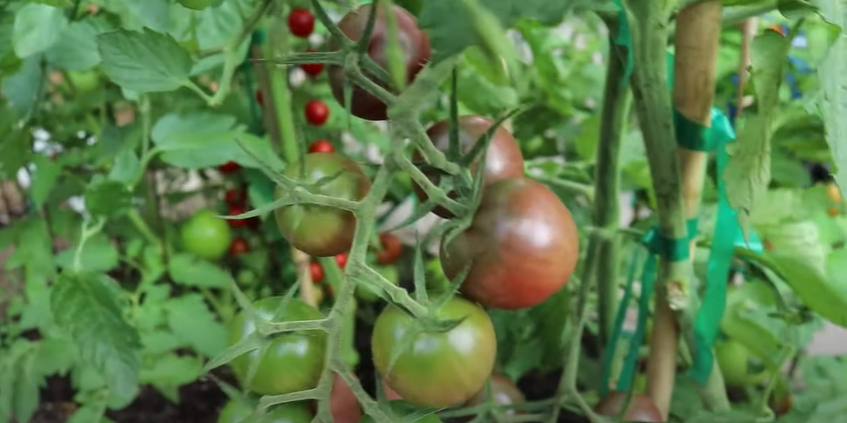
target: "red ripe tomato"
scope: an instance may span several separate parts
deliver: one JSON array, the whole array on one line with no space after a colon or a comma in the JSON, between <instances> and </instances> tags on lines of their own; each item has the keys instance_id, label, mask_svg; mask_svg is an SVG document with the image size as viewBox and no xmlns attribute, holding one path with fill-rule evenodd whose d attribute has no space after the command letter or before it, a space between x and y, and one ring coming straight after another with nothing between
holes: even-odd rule
<instances>
[{"instance_id":1,"label":"red ripe tomato","mask_svg":"<svg viewBox=\"0 0 847 423\"><path fill-rule=\"evenodd\" d=\"M330 112L328 107L322 100L310 100L305 107L305 116L307 121L311 124L317 126L321 126L328 120Z\"/></svg>"},{"instance_id":2,"label":"red ripe tomato","mask_svg":"<svg viewBox=\"0 0 847 423\"><path fill-rule=\"evenodd\" d=\"M246 240L240 237L236 237L230 245L229 251L230 255L235 256L245 253L250 251L250 247Z\"/></svg>"},{"instance_id":3,"label":"red ripe tomato","mask_svg":"<svg viewBox=\"0 0 847 423\"><path fill-rule=\"evenodd\" d=\"M491 376L491 388L490 392L492 401L497 404L505 405L518 404L522 403L526 401L524 395L512 381L503 376L497 375ZM471 407L487 403L487 389L484 385L481 390L464 405L467 407ZM508 415L515 415L517 410L507 410L502 413Z\"/></svg>"},{"instance_id":4,"label":"red ripe tomato","mask_svg":"<svg viewBox=\"0 0 847 423\"><path fill-rule=\"evenodd\" d=\"M388 233L383 233L379 235L380 242L382 245L382 249L376 253L376 263L380 265L387 265L395 263L399 259L402 254L403 246L399 239L395 235Z\"/></svg>"},{"instance_id":5,"label":"red ripe tomato","mask_svg":"<svg viewBox=\"0 0 847 423\"><path fill-rule=\"evenodd\" d=\"M359 403L351 387L336 373L333 378L332 386L330 396L330 408L333 419L333 423L358 423L362 416L362 411Z\"/></svg>"},{"instance_id":6,"label":"red ripe tomato","mask_svg":"<svg viewBox=\"0 0 847 423\"><path fill-rule=\"evenodd\" d=\"M218 168L221 173L228 174L233 173L239 170L241 167L238 163L231 161L229 161L218 167Z\"/></svg>"},{"instance_id":7,"label":"red ripe tomato","mask_svg":"<svg viewBox=\"0 0 847 423\"><path fill-rule=\"evenodd\" d=\"M301 38L306 38L313 33L315 23L315 17L309 10L301 8L293 8L288 17L288 24L290 32L294 35Z\"/></svg>"},{"instance_id":8,"label":"red ripe tomato","mask_svg":"<svg viewBox=\"0 0 847 423\"><path fill-rule=\"evenodd\" d=\"M348 260L348 256L347 253L343 253L335 256L335 260L340 269L344 269L346 266Z\"/></svg>"},{"instance_id":9,"label":"red ripe tomato","mask_svg":"<svg viewBox=\"0 0 847 423\"><path fill-rule=\"evenodd\" d=\"M308 150L309 153L330 153L335 151L334 147L330 141L324 139L320 139L313 142L310 146Z\"/></svg>"},{"instance_id":10,"label":"red ripe tomato","mask_svg":"<svg viewBox=\"0 0 847 423\"><path fill-rule=\"evenodd\" d=\"M311 331L282 333L275 336L264 346L235 358L230 364L243 387L261 395L280 395L315 388L318 384L323 368L328 334L320 330ZM315 308L297 299L290 299L275 322L314 320L323 318L322 314ZM232 321L229 334L229 341L231 346L251 335L256 329L256 322L253 317L242 311ZM256 301L253 305L262 319L272 319L282 301L283 297L267 297ZM257 367L251 380L247 380L249 376L248 372L255 362Z\"/></svg>"},{"instance_id":11,"label":"red ripe tomato","mask_svg":"<svg viewBox=\"0 0 847 423\"><path fill-rule=\"evenodd\" d=\"M283 237L296 248L314 257L328 257L350 251L356 227L356 219L354 214L347 210L315 205L291 205L279 208L274 211L276 221ZM286 169L286 176L296 180L301 178L301 166L305 166L305 183L312 184L325 177L335 178L315 189L316 193L353 201L360 201L370 191L371 183L358 164L350 159L337 153L306 154L304 164L296 163ZM280 184L275 191L275 199L281 199L288 195L287 189Z\"/></svg>"},{"instance_id":12,"label":"red ripe tomato","mask_svg":"<svg viewBox=\"0 0 847 423\"><path fill-rule=\"evenodd\" d=\"M398 30L398 37L403 54L408 83L411 83L430 58L431 48L427 34L419 28L415 17L400 6L393 5L391 10L394 15ZM375 121L387 119L387 106L367 92L355 86L352 92L351 108L350 113L362 119ZM388 32L385 14L386 8L380 4L377 14L376 20L368 47L368 56L384 69L388 69L387 52L387 40ZM340 31L350 39L356 41L362 38L373 5L367 4L347 13L338 24ZM341 66L331 64L328 68L333 95L340 104L344 105L345 74ZM340 47L339 41L333 38L330 42L330 49L337 51Z\"/></svg>"},{"instance_id":13,"label":"red ripe tomato","mask_svg":"<svg viewBox=\"0 0 847 423\"><path fill-rule=\"evenodd\" d=\"M267 414L259 421L262 423L311 423L314 416L312 412L302 403L295 402L280 405L269 409ZM217 423L238 423L246 420L252 413L253 409L250 405L232 400L223 407L220 413Z\"/></svg>"},{"instance_id":14,"label":"red ripe tomato","mask_svg":"<svg viewBox=\"0 0 847 423\"><path fill-rule=\"evenodd\" d=\"M247 226L249 222L247 221L250 219L231 219L227 221L231 228L242 228ZM229 208L229 216L236 216L245 213L246 209L242 206L238 205L231 205Z\"/></svg>"},{"instance_id":15,"label":"red ripe tomato","mask_svg":"<svg viewBox=\"0 0 847 423\"><path fill-rule=\"evenodd\" d=\"M263 106L263 94L261 90L256 90L255 93L255 101L261 106Z\"/></svg>"},{"instance_id":16,"label":"red ripe tomato","mask_svg":"<svg viewBox=\"0 0 847 423\"><path fill-rule=\"evenodd\" d=\"M229 206L238 205L243 205L245 200L245 194L243 190L233 188L226 191L225 194L225 201Z\"/></svg>"},{"instance_id":17,"label":"red ripe tomato","mask_svg":"<svg viewBox=\"0 0 847 423\"><path fill-rule=\"evenodd\" d=\"M519 146L511 134L501 124L495 131L490 141L486 154L483 186L487 186L497 181L508 178L516 178L524 176L524 166L523 157ZM474 145L490 128L495 122L485 117L474 115L466 115L458 118L460 152L467 153ZM448 119L439 122L430 127L426 132L438 150L447 153L449 146L450 120ZM453 217L452 213L440 206L433 209L433 213L444 218L449 218ZM413 190L422 202L427 200L427 195L419 185L413 183ZM439 178L437 174L427 175L433 183L438 184ZM422 160L420 154L416 151L413 160ZM479 163L478 159L471 166L472 172ZM455 193L451 191L450 196L455 198Z\"/></svg>"},{"instance_id":18,"label":"red ripe tomato","mask_svg":"<svg viewBox=\"0 0 847 423\"><path fill-rule=\"evenodd\" d=\"M463 403L477 393L484 385L493 370L497 348L493 324L484 310L477 305L459 297L454 297L437 311L437 317L444 319L465 319L449 331L418 332L421 324L408 314L393 305L386 307L377 318L372 333L372 353L376 369L385 379L388 385L408 402L422 407L447 407ZM408 344L406 337L414 332L414 340ZM389 368L390 361L396 357L394 364Z\"/></svg>"},{"instance_id":19,"label":"red ripe tomato","mask_svg":"<svg viewBox=\"0 0 847 423\"><path fill-rule=\"evenodd\" d=\"M630 404L625 414L624 419L628 421L633 421L655 423L665 422L661 413L650 398L641 394L633 393ZM627 393L623 392L613 392L604 397L595 407L595 412L603 416L616 416L622 409L625 403Z\"/></svg>"},{"instance_id":20,"label":"red ripe tomato","mask_svg":"<svg viewBox=\"0 0 847 423\"><path fill-rule=\"evenodd\" d=\"M318 282L324 279L324 271L320 263L314 262L310 262L309 265L310 275L313 282Z\"/></svg>"},{"instance_id":21,"label":"red ripe tomato","mask_svg":"<svg viewBox=\"0 0 847 423\"><path fill-rule=\"evenodd\" d=\"M310 63L308 64L302 64L301 67L306 74L313 78L318 76L322 71L325 66L321 63ZM308 52L314 52L313 48L305 51Z\"/></svg>"},{"instance_id":22,"label":"red ripe tomato","mask_svg":"<svg viewBox=\"0 0 847 423\"><path fill-rule=\"evenodd\" d=\"M488 186L484 193L470 227L448 244L442 244L440 258L445 275L452 280L458 276L467 264L474 262L460 289L463 294L484 306L505 309L520 309L540 304L566 284L576 266L579 249L577 229L570 212L555 194L542 184L529 178L502 179Z\"/></svg>"}]
</instances>

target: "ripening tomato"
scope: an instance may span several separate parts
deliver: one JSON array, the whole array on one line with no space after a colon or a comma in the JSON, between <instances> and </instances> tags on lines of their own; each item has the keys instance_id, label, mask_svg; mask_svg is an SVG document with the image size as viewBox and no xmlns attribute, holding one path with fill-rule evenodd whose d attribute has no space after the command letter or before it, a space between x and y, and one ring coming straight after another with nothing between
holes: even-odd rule
<instances>
[{"instance_id":1,"label":"ripening tomato","mask_svg":"<svg viewBox=\"0 0 847 423\"><path fill-rule=\"evenodd\" d=\"M229 253L233 256L237 256L250 251L249 245L245 239L241 237L236 237L232 242L229 249Z\"/></svg>"},{"instance_id":2,"label":"ripening tomato","mask_svg":"<svg viewBox=\"0 0 847 423\"><path fill-rule=\"evenodd\" d=\"M306 74L313 78L318 76L322 71L325 65L321 63L309 63L307 64L302 64L301 67ZM309 49L305 52L314 52L314 49Z\"/></svg>"},{"instance_id":3,"label":"ripening tomato","mask_svg":"<svg viewBox=\"0 0 847 423\"><path fill-rule=\"evenodd\" d=\"M497 181L508 178L518 178L524 176L524 163L522 154L519 146L511 134L502 125L497 127L493 134L486 152L483 186L487 186ZM458 118L459 145L461 153L466 153L471 150L478 140L483 137L495 122L485 117L474 115L465 115ZM427 134L437 148L446 154L449 147L450 119L437 122L427 130ZM433 209L433 213L444 218L450 218L454 216L449 211L440 206ZM427 195L419 185L413 184L414 191L422 202L427 200ZM439 179L437 174L427 175L438 186ZM413 160L418 161L423 159L416 150ZM479 165L479 158L471 166L471 172ZM455 193L451 191L450 196L455 198Z\"/></svg>"},{"instance_id":4,"label":"ripening tomato","mask_svg":"<svg viewBox=\"0 0 847 423\"><path fill-rule=\"evenodd\" d=\"M230 364L242 386L258 394L265 395L280 395L313 388L317 386L324 367L324 358L327 342L327 334L320 330L281 333L276 335L264 346L235 358ZM290 299L275 322L314 320L323 318L322 314L315 308L297 299ZM237 343L253 333L256 329L256 320L242 311L231 322L229 337L230 346ZM271 320L284 297L267 297L254 302L253 306L262 318ZM253 365L257 367L252 379L248 380L250 369Z\"/></svg>"},{"instance_id":5,"label":"ripening tomato","mask_svg":"<svg viewBox=\"0 0 847 423\"><path fill-rule=\"evenodd\" d=\"M382 249L377 252L376 259L376 263L379 265L387 265L395 263L400 257L403 251L403 246L398 237L390 233L381 233L379 237Z\"/></svg>"},{"instance_id":6,"label":"ripening tomato","mask_svg":"<svg viewBox=\"0 0 847 423\"><path fill-rule=\"evenodd\" d=\"M230 227L235 228L242 228L248 225L248 219L229 219L227 221ZM247 212L247 211L243 206L239 205L231 205L228 212L229 216L235 216L240 215Z\"/></svg>"},{"instance_id":7,"label":"ripening tomato","mask_svg":"<svg viewBox=\"0 0 847 423\"><path fill-rule=\"evenodd\" d=\"M305 107L305 116L307 121L311 124L317 126L321 126L328 120L330 112L328 107L322 100L310 100Z\"/></svg>"},{"instance_id":8,"label":"ripening tomato","mask_svg":"<svg viewBox=\"0 0 847 423\"><path fill-rule=\"evenodd\" d=\"M218 168L221 173L228 174L233 173L239 170L241 167L239 164L233 161L229 161L218 167Z\"/></svg>"},{"instance_id":9,"label":"ripening tomato","mask_svg":"<svg viewBox=\"0 0 847 423\"><path fill-rule=\"evenodd\" d=\"M448 244L442 244L440 257L444 274L453 281L468 264L472 266L460 289L463 294L485 306L504 309L520 309L540 304L566 284L575 268L579 253L579 242L577 228L569 210L553 192L539 182L524 178L503 179L488 186L483 195L470 227Z\"/></svg>"},{"instance_id":10,"label":"ripening tomato","mask_svg":"<svg viewBox=\"0 0 847 423\"><path fill-rule=\"evenodd\" d=\"M244 191L237 189L233 188L226 191L224 196L226 204L231 206L236 205L243 205L246 198Z\"/></svg>"},{"instance_id":11,"label":"ripening tomato","mask_svg":"<svg viewBox=\"0 0 847 423\"><path fill-rule=\"evenodd\" d=\"M392 304L381 312L374 325L372 337L372 351L375 367L385 379L387 384L407 401L418 406L447 407L463 403L476 394L484 385L493 370L497 347L493 324L484 310L477 305L459 297L453 297L436 312L437 318L463 320L455 327L447 331L422 332L415 334L412 343L407 343L407 336L420 328L418 321ZM391 358L396 358L392 365Z\"/></svg>"},{"instance_id":12,"label":"ripening tomato","mask_svg":"<svg viewBox=\"0 0 847 423\"><path fill-rule=\"evenodd\" d=\"M358 423L362 416L362 409L352 389L346 381L337 374L334 374L330 396L330 408L333 419L332 423Z\"/></svg>"},{"instance_id":13,"label":"ripening tomato","mask_svg":"<svg viewBox=\"0 0 847 423\"><path fill-rule=\"evenodd\" d=\"M738 341L731 339L719 340L715 342L714 349L716 360L723 374L726 385L743 387L760 384L769 378L770 373L761 361L754 356L746 346Z\"/></svg>"},{"instance_id":14,"label":"ripening tomato","mask_svg":"<svg viewBox=\"0 0 847 423\"><path fill-rule=\"evenodd\" d=\"M313 142L310 146L308 150L309 153L329 153L335 151L334 147L330 141L324 139L320 139Z\"/></svg>"},{"instance_id":15,"label":"ripening tomato","mask_svg":"<svg viewBox=\"0 0 847 423\"><path fill-rule=\"evenodd\" d=\"M256 423L311 423L313 418L313 414L303 402L294 402L284 404L271 408L264 417L260 418ZM223 408L220 413L217 423L238 423L245 420L253 411L250 405L234 400L230 400Z\"/></svg>"},{"instance_id":16,"label":"ripening tomato","mask_svg":"<svg viewBox=\"0 0 847 423\"><path fill-rule=\"evenodd\" d=\"M348 254L346 253L340 253L342 254L337 254L334 258L337 264L340 269L344 269L346 266L348 259Z\"/></svg>"},{"instance_id":17,"label":"ripening tomato","mask_svg":"<svg viewBox=\"0 0 847 423\"><path fill-rule=\"evenodd\" d=\"M324 271L320 263L312 261L309 264L310 275L313 282L318 282L324 279Z\"/></svg>"},{"instance_id":18,"label":"ripening tomato","mask_svg":"<svg viewBox=\"0 0 847 423\"><path fill-rule=\"evenodd\" d=\"M198 257L210 260L216 260L222 257L227 251L230 245L231 239L231 232L230 228L224 219L217 218L215 213L209 210L202 210L190 218L183 226L180 232L181 242L186 251Z\"/></svg>"},{"instance_id":19,"label":"ripening tomato","mask_svg":"<svg viewBox=\"0 0 847 423\"><path fill-rule=\"evenodd\" d=\"M490 382L491 388L490 392L492 401L496 404L506 405L519 404L525 402L526 400L523 394L513 382L504 376L496 375L492 375ZM466 407L471 407L481 405L486 403L488 398L485 384L482 389L465 404ZM519 412L510 408L502 413L506 415L514 415Z\"/></svg>"},{"instance_id":20,"label":"ripening tomato","mask_svg":"<svg viewBox=\"0 0 847 423\"><path fill-rule=\"evenodd\" d=\"M315 17L309 10L301 8L293 8L287 19L290 32L294 35L301 38L307 38L314 31L315 21Z\"/></svg>"},{"instance_id":21,"label":"ripening tomato","mask_svg":"<svg viewBox=\"0 0 847 423\"><path fill-rule=\"evenodd\" d=\"M649 397L641 394L633 393L629 406L626 411L624 419L628 421L633 421L655 423L662 423L664 420L660 411ZM603 416L616 416L621 410L625 404L627 393L623 392L612 392L603 398L594 408L595 412Z\"/></svg>"},{"instance_id":22,"label":"ripening tomato","mask_svg":"<svg viewBox=\"0 0 847 423\"><path fill-rule=\"evenodd\" d=\"M392 413L398 418L403 418L421 410L407 402L402 400L389 401L389 406ZM442 423L442 421L436 414L432 413L411 421L403 419L404 422L415 423ZM376 423L372 416L365 415L360 421L360 423Z\"/></svg>"},{"instance_id":23,"label":"ripening tomato","mask_svg":"<svg viewBox=\"0 0 847 423\"><path fill-rule=\"evenodd\" d=\"M391 10L395 17L400 47L403 53L407 81L411 83L430 58L431 48L427 34L419 28L415 17L400 6L393 5ZM358 86L354 86L352 91L351 108L350 113L362 119L374 121L387 119L387 106L378 99ZM378 9L375 23L368 47L368 56L378 65L384 69L388 69L387 51L388 47L388 28L386 20L386 6L380 5ZM367 4L347 13L338 24L340 31L351 40L358 41L364 32L373 5ZM330 65L328 69L333 95L340 104L345 105L344 96L345 76L342 66ZM340 48L339 40L332 38L329 45L330 49L336 51Z\"/></svg>"},{"instance_id":24,"label":"ripening tomato","mask_svg":"<svg viewBox=\"0 0 847 423\"><path fill-rule=\"evenodd\" d=\"M325 206L311 205L289 205L274 210L276 220L283 237L296 248L314 257L328 257L348 251L351 247L356 226L356 218L352 212ZM312 153L305 156L305 182L312 184L327 176L335 178L315 189L316 193L348 200L359 201L367 194L371 186L371 182L362 170L359 164L346 157L336 153ZM286 176L296 180L300 178L301 163L296 163L286 169ZM281 184L276 190L275 195L276 200L286 197L288 193Z\"/></svg>"}]
</instances>

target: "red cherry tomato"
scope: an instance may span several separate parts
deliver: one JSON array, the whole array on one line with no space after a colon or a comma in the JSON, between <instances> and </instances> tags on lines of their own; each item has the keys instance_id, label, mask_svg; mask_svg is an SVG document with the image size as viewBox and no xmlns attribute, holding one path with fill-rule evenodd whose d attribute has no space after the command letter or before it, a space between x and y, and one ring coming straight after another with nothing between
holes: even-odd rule
<instances>
[{"instance_id":1,"label":"red cherry tomato","mask_svg":"<svg viewBox=\"0 0 847 423\"><path fill-rule=\"evenodd\" d=\"M380 265L386 265L395 263L399 259L402 254L403 246L400 241L395 235L388 233L379 234L380 241L382 245L382 249L376 253L376 263Z\"/></svg>"},{"instance_id":2,"label":"red cherry tomato","mask_svg":"<svg viewBox=\"0 0 847 423\"><path fill-rule=\"evenodd\" d=\"M322 267L319 263L315 262L310 262L309 267L311 278L313 282L317 282L321 281L324 277L324 271Z\"/></svg>"},{"instance_id":3,"label":"red cherry tomato","mask_svg":"<svg viewBox=\"0 0 847 423\"><path fill-rule=\"evenodd\" d=\"M301 67L305 73L314 78L321 73L325 65L321 63L309 63L307 64L302 64ZM313 48L305 51L308 52L314 52Z\"/></svg>"},{"instance_id":4,"label":"red cherry tomato","mask_svg":"<svg viewBox=\"0 0 847 423\"><path fill-rule=\"evenodd\" d=\"M330 141L324 139L320 139L313 142L310 146L308 150L309 153L330 153L335 151L334 147Z\"/></svg>"},{"instance_id":5,"label":"red cherry tomato","mask_svg":"<svg viewBox=\"0 0 847 423\"><path fill-rule=\"evenodd\" d=\"M231 228L242 228L248 225L248 219L231 219L227 221ZM242 214L246 212L246 210L243 206L239 205L231 205L229 209L229 215L234 216Z\"/></svg>"},{"instance_id":6,"label":"red cherry tomato","mask_svg":"<svg viewBox=\"0 0 847 423\"><path fill-rule=\"evenodd\" d=\"M335 256L335 260L340 269L344 269L347 263L348 259L347 253L343 253Z\"/></svg>"},{"instance_id":7,"label":"red cherry tomato","mask_svg":"<svg viewBox=\"0 0 847 423\"><path fill-rule=\"evenodd\" d=\"M228 205L232 206L237 205L243 205L244 199L245 201L245 196L243 191L239 189L234 188L226 191L225 194L225 201Z\"/></svg>"},{"instance_id":8,"label":"red cherry tomato","mask_svg":"<svg viewBox=\"0 0 847 423\"><path fill-rule=\"evenodd\" d=\"M250 251L250 248L246 240L240 237L235 237L232 242L229 249L230 255L235 256L245 253Z\"/></svg>"},{"instance_id":9,"label":"red cherry tomato","mask_svg":"<svg viewBox=\"0 0 847 423\"><path fill-rule=\"evenodd\" d=\"M321 126L327 121L330 112L328 107L322 100L310 100L305 107L305 116L307 121L311 124L317 126Z\"/></svg>"},{"instance_id":10,"label":"red cherry tomato","mask_svg":"<svg viewBox=\"0 0 847 423\"><path fill-rule=\"evenodd\" d=\"M290 32L294 35L301 38L306 38L313 32L315 24L315 19L313 14L309 10L301 8L293 8L288 17L288 24Z\"/></svg>"},{"instance_id":11,"label":"red cherry tomato","mask_svg":"<svg viewBox=\"0 0 847 423\"><path fill-rule=\"evenodd\" d=\"M255 95L255 101L261 106L263 106L263 94L261 90L256 90Z\"/></svg>"},{"instance_id":12,"label":"red cherry tomato","mask_svg":"<svg viewBox=\"0 0 847 423\"><path fill-rule=\"evenodd\" d=\"M218 167L218 168L221 173L228 174L235 172L241 168L241 167L238 163L231 161L229 161Z\"/></svg>"}]
</instances>

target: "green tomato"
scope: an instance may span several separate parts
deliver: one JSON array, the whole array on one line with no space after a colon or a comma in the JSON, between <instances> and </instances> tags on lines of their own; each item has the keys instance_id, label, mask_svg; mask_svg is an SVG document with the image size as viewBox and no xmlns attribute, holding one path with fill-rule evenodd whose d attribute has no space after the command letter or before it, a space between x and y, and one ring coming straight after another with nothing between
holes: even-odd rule
<instances>
[{"instance_id":1,"label":"green tomato","mask_svg":"<svg viewBox=\"0 0 847 423\"><path fill-rule=\"evenodd\" d=\"M183 226L180 234L182 244L186 251L198 257L210 260L215 260L219 259L228 251L231 241L232 236L230 227L225 220L217 217L215 213L209 210L202 210L189 219Z\"/></svg>"},{"instance_id":2,"label":"green tomato","mask_svg":"<svg viewBox=\"0 0 847 423\"><path fill-rule=\"evenodd\" d=\"M93 92L100 87L100 77L96 71L91 70L82 72L73 71L69 71L65 74L76 91L77 94L85 94Z\"/></svg>"},{"instance_id":3,"label":"green tomato","mask_svg":"<svg viewBox=\"0 0 847 423\"><path fill-rule=\"evenodd\" d=\"M221 4L223 0L177 0L179 4L186 8L194 10L202 10L210 6Z\"/></svg>"},{"instance_id":4,"label":"green tomato","mask_svg":"<svg viewBox=\"0 0 847 423\"><path fill-rule=\"evenodd\" d=\"M769 377L770 373L763 363L754 356L745 345L735 340L729 339L715 342L715 353L718 364L723 374L726 384L733 386L741 387L759 384L765 381Z\"/></svg>"},{"instance_id":5,"label":"green tomato","mask_svg":"<svg viewBox=\"0 0 847 423\"><path fill-rule=\"evenodd\" d=\"M315 388L318 384L323 368L328 334L319 330L305 332L291 332L278 334L262 347L235 358L231 363L234 372L245 388L262 395L280 395ZM275 322L310 320L316 320L324 317L317 309L297 299L291 299ZM229 336L230 345L237 343L256 331L256 321L243 311L232 320ZM269 297L256 301L253 305L262 318L271 319L283 298L279 297ZM248 380L250 370L253 365L258 366L252 380Z\"/></svg>"},{"instance_id":6,"label":"green tomato","mask_svg":"<svg viewBox=\"0 0 847 423\"><path fill-rule=\"evenodd\" d=\"M360 283L356 285L356 296L361 300L365 302L375 302L381 298L375 290ZM399 284L399 273L396 267L388 265L390 266L375 266L375 269L384 277L395 285Z\"/></svg>"},{"instance_id":7,"label":"green tomato","mask_svg":"<svg viewBox=\"0 0 847 423\"><path fill-rule=\"evenodd\" d=\"M395 400L388 402L392 413L397 417L404 417L410 415L419 410L403 400ZM442 420L436 414L429 414L425 416L409 422L407 423L442 423ZM358 423L376 423L372 416L365 415Z\"/></svg>"},{"instance_id":8,"label":"green tomato","mask_svg":"<svg viewBox=\"0 0 847 423\"><path fill-rule=\"evenodd\" d=\"M392 389L404 399L417 406L447 407L463 403L472 397L483 388L494 367L497 347L493 324L485 311L478 305L459 297L454 297L437 310L436 317L449 320L463 320L458 325L447 331L419 331L421 325L413 317L393 305L386 307L376 319L372 336L372 351L375 367Z\"/></svg>"},{"instance_id":9,"label":"green tomato","mask_svg":"<svg viewBox=\"0 0 847 423\"><path fill-rule=\"evenodd\" d=\"M313 415L305 404L297 402L293 403L287 403L270 409L267 414L255 423L312 423ZM253 411L247 404L236 400L232 400L221 410L217 423L238 423L245 420Z\"/></svg>"}]
</instances>

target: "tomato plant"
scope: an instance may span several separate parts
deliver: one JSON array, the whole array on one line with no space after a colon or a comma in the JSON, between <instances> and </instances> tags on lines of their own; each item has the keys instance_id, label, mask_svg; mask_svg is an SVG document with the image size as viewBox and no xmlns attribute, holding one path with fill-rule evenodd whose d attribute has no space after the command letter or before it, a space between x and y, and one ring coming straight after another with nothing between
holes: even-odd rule
<instances>
[{"instance_id":1,"label":"tomato plant","mask_svg":"<svg viewBox=\"0 0 847 423\"><path fill-rule=\"evenodd\" d=\"M455 296L437 311L438 317L446 319L465 319L446 332L423 332L413 336L411 343L404 343L404 338L414 332L416 321L398 308L390 306L383 311L376 320L372 337L372 349L376 369L385 377L386 383L407 401L421 406L444 407L455 405L468 400L480 390L491 373L496 355L496 346L494 329L490 319L479 306Z\"/></svg>"},{"instance_id":2,"label":"tomato plant","mask_svg":"<svg viewBox=\"0 0 847 423\"><path fill-rule=\"evenodd\" d=\"M180 237L183 247L187 251L201 258L212 260L220 259L229 247L231 240L231 231L226 221L223 219L216 217L215 213L209 210L202 210L186 221L182 227L180 233Z\"/></svg>"},{"instance_id":3,"label":"tomato plant","mask_svg":"<svg viewBox=\"0 0 847 423\"><path fill-rule=\"evenodd\" d=\"M379 235L380 243L382 247L377 253L376 258L376 263L379 265L389 265L394 263L401 257L403 250L403 246L398 237L390 233L383 233Z\"/></svg>"},{"instance_id":4,"label":"tomato plant","mask_svg":"<svg viewBox=\"0 0 847 423\"><path fill-rule=\"evenodd\" d=\"M314 388L317 384L324 366L323 356L326 346L326 334L319 331L301 332L272 337L260 349L251 351L234 359L230 365L244 386L254 392L264 395L279 395ZM316 309L299 300L293 299L288 302L274 320L273 318L282 301L282 297L267 297L254 302L253 306L258 314L258 318L279 322L322 319L323 315ZM249 316L243 311L232 320L229 333L229 342L233 344L242 340L256 331L257 323L256 317Z\"/></svg>"},{"instance_id":5,"label":"tomato plant","mask_svg":"<svg viewBox=\"0 0 847 423\"><path fill-rule=\"evenodd\" d=\"M579 242L576 226L569 210L547 187L532 179L503 179L487 187L470 228L442 247L441 259L444 272L452 280L471 262L472 266L461 287L463 294L485 306L508 309L531 307L544 301L566 284L577 264Z\"/></svg>"},{"instance_id":6,"label":"tomato plant","mask_svg":"<svg viewBox=\"0 0 847 423\"><path fill-rule=\"evenodd\" d=\"M624 415L624 420L651 423L661 423L665 421L661 413L650 398L641 394L633 393L630 403ZM601 415L608 416L615 416L622 411L625 404L627 394L624 392L612 392L603 398L595 407L596 412Z\"/></svg>"},{"instance_id":7,"label":"tomato plant","mask_svg":"<svg viewBox=\"0 0 847 423\"><path fill-rule=\"evenodd\" d=\"M328 106L323 101L317 100L310 100L305 107L305 118L311 125L319 126L323 125L329 117L330 112Z\"/></svg>"},{"instance_id":8,"label":"tomato plant","mask_svg":"<svg viewBox=\"0 0 847 423\"><path fill-rule=\"evenodd\" d=\"M295 205L275 209L275 217L282 235L297 248L315 257L331 256L348 251L352 243L356 222L354 214L349 211L323 206ZM305 161L303 166L306 180L313 184L324 178L333 177L335 178L317 188L318 193L341 199L356 201L364 197L370 188L371 183L358 164L346 157L336 153L313 153L305 156ZM286 169L286 175L296 179L300 178L301 165L297 164ZM289 195L285 187L279 185L274 196L279 199Z\"/></svg>"},{"instance_id":9,"label":"tomato plant","mask_svg":"<svg viewBox=\"0 0 847 423\"><path fill-rule=\"evenodd\" d=\"M520 148L511 134L503 126L498 126L491 136L485 156L483 175L484 180L483 186L489 185L497 181L508 178L518 178L524 176L524 162ZM487 118L475 115L459 116L458 125L458 139L461 153L468 153L471 148L487 134L494 122ZM449 145L450 131L450 119L437 122L427 130L427 134L437 149L447 153ZM440 217L448 218L452 216L450 212L442 207L436 207L432 211ZM422 201L426 201L427 195L420 186L414 184L415 192ZM430 175L430 179L437 185L439 179L437 175ZM470 167L472 172L479 164L478 159Z\"/></svg>"},{"instance_id":10,"label":"tomato plant","mask_svg":"<svg viewBox=\"0 0 847 423\"><path fill-rule=\"evenodd\" d=\"M293 8L288 16L288 24L290 32L297 37L306 38L313 33L315 25L315 18L311 11L301 8Z\"/></svg>"},{"instance_id":11,"label":"tomato plant","mask_svg":"<svg viewBox=\"0 0 847 423\"><path fill-rule=\"evenodd\" d=\"M283 405L277 406L271 409L261 418L255 421L258 423L309 423L313 420L313 415L303 403L289 403ZM218 418L217 423L238 423L243 421L252 414L253 408L248 405L235 400L230 400L222 409Z\"/></svg>"},{"instance_id":12,"label":"tomato plant","mask_svg":"<svg viewBox=\"0 0 847 423\"><path fill-rule=\"evenodd\" d=\"M427 34L419 28L415 17L401 7L393 5L391 10L398 29L398 38L402 51L404 71L408 83L412 82L430 58L431 48ZM375 121L387 119L387 106L372 94L354 86L352 94L350 113L358 118ZM386 50L388 29L384 6L380 5L377 10L376 19L367 48L367 54L375 63L384 69L388 69L388 58ZM365 30L372 6L368 4L346 14L338 24L339 30L349 39L355 41L360 40ZM333 95L340 104L344 105L344 87L347 82L342 67L330 65L328 71ZM330 43L330 50L339 50L339 40L333 39Z\"/></svg>"}]
</instances>

